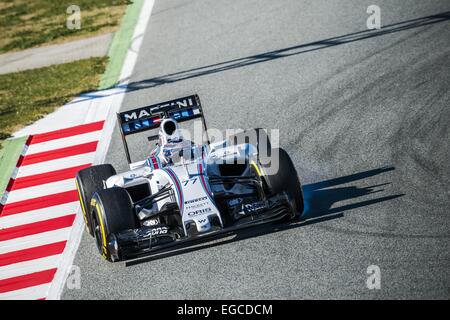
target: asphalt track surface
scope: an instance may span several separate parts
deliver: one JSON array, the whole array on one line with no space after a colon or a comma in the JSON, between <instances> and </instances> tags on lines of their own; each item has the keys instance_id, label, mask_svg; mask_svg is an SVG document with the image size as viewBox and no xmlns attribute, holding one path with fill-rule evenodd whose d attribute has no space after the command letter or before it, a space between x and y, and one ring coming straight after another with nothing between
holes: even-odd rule
<instances>
[{"instance_id":1,"label":"asphalt track surface","mask_svg":"<svg viewBox=\"0 0 450 320\"><path fill-rule=\"evenodd\" d=\"M63 299L184 299L347 298L354 299L407 298L450 298L450 218L449 214L450 142L450 1L364 1L234 0L156 1L130 85L131 90L125 97L123 111L196 92L201 96L209 126L221 129L261 127L280 129L280 143L291 155L301 176L307 203L306 221L249 230L222 244L127 267L122 264L110 264L101 259L92 239L85 233L75 260L81 271L81 290L64 290ZM117 130L113 136L107 159L119 170L126 170L127 164ZM367 7L372 4L380 6L383 30L366 31ZM381 290L369 290L366 286L368 265L378 265L381 271ZM134 142L136 159L145 157L150 147L144 141Z\"/></svg>"}]
</instances>

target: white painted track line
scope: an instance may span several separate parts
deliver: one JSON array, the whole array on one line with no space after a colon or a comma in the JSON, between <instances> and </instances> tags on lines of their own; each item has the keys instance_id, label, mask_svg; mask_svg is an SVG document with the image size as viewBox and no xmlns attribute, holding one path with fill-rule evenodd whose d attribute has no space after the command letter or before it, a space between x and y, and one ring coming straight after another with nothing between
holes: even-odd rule
<instances>
[{"instance_id":1,"label":"white painted track line","mask_svg":"<svg viewBox=\"0 0 450 320\"><path fill-rule=\"evenodd\" d=\"M0 217L0 229L10 228L23 225L55 218L77 213L80 206L78 201L45 208L39 209L16 214L3 217Z\"/></svg>"},{"instance_id":2,"label":"white painted track line","mask_svg":"<svg viewBox=\"0 0 450 320\"><path fill-rule=\"evenodd\" d=\"M25 166L21 166L18 170L16 177L17 178L44 173L50 172L77 166L92 163L94 158L95 152L90 152L92 153L87 153L69 157L53 160L38 163Z\"/></svg>"},{"instance_id":3,"label":"white painted track line","mask_svg":"<svg viewBox=\"0 0 450 320\"><path fill-rule=\"evenodd\" d=\"M6 279L38 272L47 270L57 268L60 262L61 254L46 257L33 260L16 263L0 267L0 280Z\"/></svg>"},{"instance_id":4,"label":"white painted track line","mask_svg":"<svg viewBox=\"0 0 450 320\"><path fill-rule=\"evenodd\" d=\"M27 288L8 292L6 293L0 293L0 300L35 300L39 299L44 298L46 297L48 292L51 285L51 283L47 283L47 284L40 285Z\"/></svg>"},{"instance_id":5,"label":"white painted track line","mask_svg":"<svg viewBox=\"0 0 450 320\"><path fill-rule=\"evenodd\" d=\"M68 147L85 143L96 141L98 141L101 135L101 130L72 136L48 141L30 145L26 153L27 155L31 155L37 153Z\"/></svg>"},{"instance_id":6,"label":"white painted track line","mask_svg":"<svg viewBox=\"0 0 450 320\"><path fill-rule=\"evenodd\" d=\"M116 113L119 111L126 92L125 87L134 69L138 55L152 12L155 0L145 0L140 15L134 31L131 43L131 48L128 48L126 59L122 68L119 82L121 82L121 88L115 88L111 91L121 93L109 96L104 99L94 99L94 102L99 104L99 108L95 108L95 111L101 110L100 105L102 103L111 106L104 125L102 136L97 147L97 151L93 163L98 164L104 163L107 151L109 147L116 120ZM60 299L63 289L65 281L69 273L77 249L80 243L83 227L83 220L80 213L75 221L73 227L73 238L68 243L66 249L67 255L63 260L64 265L60 266L57 271L48 294L48 299ZM91 121L93 121L95 115L93 115Z\"/></svg>"},{"instance_id":7,"label":"white painted track line","mask_svg":"<svg viewBox=\"0 0 450 320\"><path fill-rule=\"evenodd\" d=\"M30 145L23 155L27 156L94 141L99 141L97 151L23 166L17 169L13 174L14 178L22 178L87 164L98 164L103 163L109 146L116 119L115 113L119 111L126 91L126 84L133 71L146 28L152 12L154 0L145 0L134 30L132 41L122 68L120 77L121 87L98 93L101 98L91 99L86 95L64 106L40 121L20 131L15 135L41 133L106 119L103 130L96 131L34 144ZM78 202L72 202L66 204L0 217L0 228L8 228L78 213L72 226L70 227L0 242L0 254L8 253L63 241L68 241L63 253L48 257L8 265L0 268L0 279L8 279L41 271L57 269L54 277L51 283L31 287L0 294L0 299L59 299L81 238L84 223ZM7 204L71 190L75 190L74 179L65 180L11 191L8 195Z\"/></svg>"},{"instance_id":8,"label":"white painted track line","mask_svg":"<svg viewBox=\"0 0 450 320\"><path fill-rule=\"evenodd\" d=\"M20 238L17 238L0 242L0 254L2 254L31 248L54 243L67 240L70 234L71 228L72 227L68 227L52 231L29 236Z\"/></svg>"},{"instance_id":9,"label":"white painted track line","mask_svg":"<svg viewBox=\"0 0 450 320\"><path fill-rule=\"evenodd\" d=\"M10 204L21 201L54 194L65 192L73 190L76 190L75 180L72 177L71 179L63 180L46 184L39 185L27 188L10 191L5 204Z\"/></svg>"}]
</instances>

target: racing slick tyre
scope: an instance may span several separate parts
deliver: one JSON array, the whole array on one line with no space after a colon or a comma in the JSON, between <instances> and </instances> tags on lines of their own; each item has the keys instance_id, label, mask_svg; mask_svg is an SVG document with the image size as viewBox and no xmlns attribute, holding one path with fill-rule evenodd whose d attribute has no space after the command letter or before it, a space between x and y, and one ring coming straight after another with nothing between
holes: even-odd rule
<instances>
[{"instance_id":1,"label":"racing slick tyre","mask_svg":"<svg viewBox=\"0 0 450 320\"><path fill-rule=\"evenodd\" d=\"M285 192L290 198L294 200L295 210L293 215L289 216L288 220L293 220L300 216L303 213L304 205L303 195L298 175L294 165L288 153L283 148L275 148L271 150L271 156L278 154L279 158L279 165L278 170L275 174L269 175L265 175L263 172L263 178L266 184L268 194L273 195ZM264 173L264 165L260 165Z\"/></svg>"},{"instance_id":2,"label":"racing slick tyre","mask_svg":"<svg viewBox=\"0 0 450 320\"><path fill-rule=\"evenodd\" d=\"M117 248L109 243L113 240L110 236L115 233L130 229L134 229L138 227L136 218L134 214L132 201L128 192L124 188L114 187L114 188L99 190L93 196L90 203L92 223L94 235L98 249L103 258L111 262L120 260Z\"/></svg>"},{"instance_id":3,"label":"racing slick tyre","mask_svg":"<svg viewBox=\"0 0 450 320\"><path fill-rule=\"evenodd\" d=\"M81 206L87 230L90 235L94 236L91 219L89 214L89 204L94 193L99 190L103 189L103 181L116 174L116 172L112 165L108 164L102 164L83 169L77 173L76 180L76 185L78 192L79 199Z\"/></svg>"}]
</instances>

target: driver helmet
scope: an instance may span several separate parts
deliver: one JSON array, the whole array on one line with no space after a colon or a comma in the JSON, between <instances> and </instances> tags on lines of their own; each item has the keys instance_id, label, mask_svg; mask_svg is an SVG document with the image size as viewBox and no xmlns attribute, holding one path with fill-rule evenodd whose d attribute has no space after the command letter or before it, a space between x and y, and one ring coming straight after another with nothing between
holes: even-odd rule
<instances>
[{"instance_id":1,"label":"driver helmet","mask_svg":"<svg viewBox=\"0 0 450 320\"><path fill-rule=\"evenodd\" d=\"M159 137L161 146L162 145L164 145L168 143L178 143L183 141L183 138L178 125L177 121L171 118L168 118L163 120L160 125Z\"/></svg>"}]
</instances>

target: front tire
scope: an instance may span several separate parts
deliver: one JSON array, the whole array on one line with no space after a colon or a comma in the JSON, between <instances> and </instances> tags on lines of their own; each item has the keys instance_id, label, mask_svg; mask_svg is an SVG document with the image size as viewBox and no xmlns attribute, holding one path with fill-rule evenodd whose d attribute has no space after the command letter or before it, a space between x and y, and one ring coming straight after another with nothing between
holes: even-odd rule
<instances>
[{"instance_id":1,"label":"front tire","mask_svg":"<svg viewBox=\"0 0 450 320\"><path fill-rule=\"evenodd\" d=\"M302 214L304 209L304 203L302 190L298 175L294 165L288 153L283 148L274 148L272 150L271 157L278 154L279 157L278 170L275 174L265 175L263 177L266 184L267 193L271 195L279 194L284 192L294 201L294 213L289 218L290 220L294 220ZM274 165L273 161L269 164ZM263 169L264 172L264 166L260 165Z\"/></svg>"},{"instance_id":2,"label":"front tire","mask_svg":"<svg viewBox=\"0 0 450 320\"><path fill-rule=\"evenodd\" d=\"M111 240L111 235L125 230L138 228L138 224L134 213L132 200L128 192L124 188L114 187L115 188L101 190L95 193L91 200L90 204L91 210L90 210L94 235L98 249L103 258L111 262L117 261L121 259L117 251L112 250L112 248L109 244Z\"/></svg>"},{"instance_id":3,"label":"front tire","mask_svg":"<svg viewBox=\"0 0 450 320\"><path fill-rule=\"evenodd\" d=\"M106 180L110 177L117 174L112 165L108 164L103 164L94 166L81 170L77 173L76 180L76 185L78 192L80 204L82 209L83 215L88 233L92 236L94 236L91 218L89 214L89 205L92 197L94 193L104 188L103 183Z\"/></svg>"}]
</instances>

